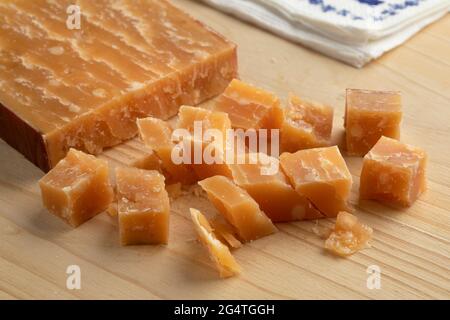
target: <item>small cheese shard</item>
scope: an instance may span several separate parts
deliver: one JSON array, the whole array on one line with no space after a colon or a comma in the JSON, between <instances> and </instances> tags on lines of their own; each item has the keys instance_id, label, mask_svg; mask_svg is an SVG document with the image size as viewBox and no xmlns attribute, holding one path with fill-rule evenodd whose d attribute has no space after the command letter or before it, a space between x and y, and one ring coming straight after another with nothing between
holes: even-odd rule
<instances>
[{"instance_id":1,"label":"small cheese shard","mask_svg":"<svg viewBox=\"0 0 450 320\"><path fill-rule=\"evenodd\" d=\"M237 185L246 190L249 194L259 205L262 211L274 222L285 222L299 220L324 218L323 214L315 208L307 198L299 194L293 189L285 175L279 167L279 160L262 153L251 153L246 155L244 159L238 160L236 164L230 166L232 171L234 181Z\"/></svg>"},{"instance_id":2,"label":"small cheese shard","mask_svg":"<svg viewBox=\"0 0 450 320\"><path fill-rule=\"evenodd\" d=\"M165 189L164 178L159 172L152 170L146 170L134 168L118 167L116 170L116 184L118 207L118 212L120 239L121 245L158 244L167 244L169 232L169 219L170 207L168 195Z\"/></svg>"},{"instance_id":3,"label":"small cheese shard","mask_svg":"<svg viewBox=\"0 0 450 320\"><path fill-rule=\"evenodd\" d=\"M290 93L288 100L288 105L285 114L285 118L280 131L281 146L281 150L285 152L295 152L299 150L318 147L324 147L329 145L331 135L333 119L333 108L312 102L308 102L301 99Z\"/></svg>"},{"instance_id":4,"label":"small cheese shard","mask_svg":"<svg viewBox=\"0 0 450 320\"><path fill-rule=\"evenodd\" d=\"M210 258L215 264L219 272L221 278L227 278L239 274L242 270L232 255L228 247L216 238L212 228L207 220L201 212L193 208L190 208L191 217L199 240L208 250Z\"/></svg>"},{"instance_id":5,"label":"small cheese shard","mask_svg":"<svg viewBox=\"0 0 450 320\"><path fill-rule=\"evenodd\" d=\"M234 184L229 178L222 176L215 176L206 179L199 182L199 184L206 192L209 199L229 223L235 227L241 239L245 241L251 241L271 234L277 231L270 219L260 209L258 205L245 190Z\"/></svg>"},{"instance_id":6,"label":"small cheese shard","mask_svg":"<svg viewBox=\"0 0 450 320\"><path fill-rule=\"evenodd\" d=\"M66 11L75 2L70 0L46 1L27 1L13 0L0 2L0 137L45 171L55 166L71 147L93 154L99 154L103 148L118 144L137 135L136 119L149 116L165 119L175 115L180 105L187 104L195 105L222 92L237 73L237 57L235 45L165 0L129 1L103 0L96 1L84 0L75 1L81 14L81 26L77 28ZM68 29L66 22L73 27Z\"/></svg>"},{"instance_id":7,"label":"small cheese shard","mask_svg":"<svg viewBox=\"0 0 450 320\"><path fill-rule=\"evenodd\" d=\"M352 178L344 160L337 147L332 147L318 148L303 150L293 153L283 153L280 157L280 164L295 190L301 195L309 199L317 209L329 217L333 217L337 215L339 211L350 210L348 203L352 182Z\"/></svg>"},{"instance_id":8,"label":"small cheese shard","mask_svg":"<svg viewBox=\"0 0 450 320\"><path fill-rule=\"evenodd\" d=\"M222 242L227 244L230 248L236 249L242 247L242 244L238 237L236 229L231 225L221 216L217 214L210 222L215 234Z\"/></svg>"},{"instance_id":9,"label":"small cheese shard","mask_svg":"<svg viewBox=\"0 0 450 320\"><path fill-rule=\"evenodd\" d=\"M140 136L145 145L154 151L161 160L161 168L167 180L167 183L173 183L180 182L184 184L191 184L197 181L197 178L188 165L183 163L178 164L173 161L172 154L174 147L172 140L172 129L166 121L151 117L138 119L137 124Z\"/></svg>"},{"instance_id":10,"label":"small cheese shard","mask_svg":"<svg viewBox=\"0 0 450 320\"><path fill-rule=\"evenodd\" d=\"M44 206L52 213L61 218L72 226L76 227L103 211L107 209L113 199L113 191L109 181L109 171L107 162L103 160L97 159L93 156L71 148L66 157L62 160L39 181Z\"/></svg>"},{"instance_id":11,"label":"small cheese shard","mask_svg":"<svg viewBox=\"0 0 450 320\"><path fill-rule=\"evenodd\" d=\"M360 199L372 199L396 206L404 207L412 205L415 200L426 190L426 173L427 155L423 150L400 142L394 139L385 137L381 137L375 145L364 158L360 182Z\"/></svg>"},{"instance_id":12,"label":"small cheese shard","mask_svg":"<svg viewBox=\"0 0 450 320\"><path fill-rule=\"evenodd\" d=\"M375 144L381 136L399 139L400 135L400 126L402 115L401 100L401 96L399 92L389 91L381 91L350 89L346 89L346 106L344 124L346 131L346 136L347 154L357 156L364 156Z\"/></svg>"},{"instance_id":13,"label":"small cheese shard","mask_svg":"<svg viewBox=\"0 0 450 320\"><path fill-rule=\"evenodd\" d=\"M193 134L194 132L194 126L195 122L200 123L201 125L202 134L207 130L212 129L216 129L223 135L224 140L226 136L226 131L231 128L231 122L229 118L227 113L223 112L209 110L197 107L187 106L181 106L178 113L178 119L176 125L177 128L182 128L187 130Z\"/></svg>"},{"instance_id":14,"label":"small cheese shard","mask_svg":"<svg viewBox=\"0 0 450 320\"><path fill-rule=\"evenodd\" d=\"M344 257L351 255L358 251L367 247L369 242L372 237L373 229L363 224L358 221L357 217L347 212L340 212L337 216L334 229L326 240L325 243L325 248L334 254Z\"/></svg>"},{"instance_id":15,"label":"small cheese shard","mask_svg":"<svg viewBox=\"0 0 450 320\"><path fill-rule=\"evenodd\" d=\"M279 99L273 94L245 83L239 80L234 79L219 98L215 106L215 110L228 113L231 123L234 128L249 129L279 129L283 123L284 113L280 105Z\"/></svg>"}]
</instances>

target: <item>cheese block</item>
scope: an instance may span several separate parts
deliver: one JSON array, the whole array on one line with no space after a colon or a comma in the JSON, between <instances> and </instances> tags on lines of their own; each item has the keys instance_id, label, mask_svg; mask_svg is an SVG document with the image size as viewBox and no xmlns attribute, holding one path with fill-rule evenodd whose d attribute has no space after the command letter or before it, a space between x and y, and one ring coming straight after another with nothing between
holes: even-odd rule
<instances>
[{"instance_id":1,"label":"cheese block","mask_svg":"<svg viewBox=\"0 0 450 320\"><path fill-rule=\"evenodd\" d=\"M190 208L191 218L193 222L195 230L200 241L207 249L211 258L219 272L221 278L231 277L240 273L242 270L232 255L228 247L218 240L214 234L212 227L202 213L196 209Z\"/></svg>"},{"instance_id":2,"label":"cheese block","mask_svg":"<svg viewBox=\"0 0 450 320\"><path fill-rule=\"evenodd\" d=\"M230 224L235 228L239 235L239 237L245 241L251 241L271 234L277 231L270 219L260 209L258 205L245 190L234 184L229 178L222 176L214 176L198 182L201 187L206 191L209 199L212 203Z\"/></svg>"},{"instance_id":3,"label":"cheese block","mask_svg":"<svg viewBox=\"0 0 450 320\"><path fill-rule=\"evenodd\" d=\"M319 211L318 211L306 197L302 196L293 189L285 175L279 167L279 160L262 153L246 154L243 161L239 161L235 164L230 166L232 173L234 182L239 186L246 190L268 217L274 222L285 222L298 220L323 218L325 216ZM266 172L268 168L274 172ZM252 156L255 161L251 161Z\"/></svg>"},{"instance_id":4,"label":"cheese block","mask_svg":"<svg viewBox=\"0 0 450 320\"><path fill-rule=\"evenodd\" d=\"M288 100L288 105L286 109L284 121L280 131L280 138L281 150L285 152L295 152L303 149L328 146L330 143L333 119L333 109L328 106L304 100L290 93Z\"/></svg>"},{"instance_id":5,"label":"cheese block","mask_svg":"<svg viewBox=\"0 0 450 320\"><path fill-rule=\"evenodd\" d=\"M108 208L113 199L113 191L109 181L108 163L104 160L97 159L93 156L71 148L65 158L61 161L39 181L43 203L50 212L59 217L72 226L76 227Z\"/></svg>"},{"instance_id":6,"label":"cheese block","mask_svg":"<svg viewBox=\"0 0 450 320\"><path fill-rule=\"evenodd\" d=\"M426 172L427 156L426 152L419 148L383 136L379 140L364 158L360 181L360 198L377 200L384 203L403 207L412 205L417 198L426 190Z\"/></svg>"},{"instance_id":7,"label":"cheese block","mask_svg":"<svg viewBox=\"0 0 450 320\"><path fill-rule=\"evenodd\" d=\"M400 125L402 117L401 96L399 92L393 91L381 91L353 89L346 89L346 105L344 123L346 131L346 138L347 154L355 156L364 156L375 144L381 136L399 139L400 135Z\"/></svg>"},{"instance_id":8,"label":"cheese block","mask_svg":"<svg viewBox=\"0 0 450 320\"><path fill-rule=\"evenodd\" d=\"M353 254L358 251L367 247L370 240L371 240L373 232L372 228L359 222L357 217L347 212L343 211L338 214L337 216L335 225L325 242L325 249L336 255L344 257Z\"/></svg>"},{"instance_id":9,"label":"cheese block","mask_svg":"<svg viewBox=\"0 0 450 320\"><path fill-rule=\"evenodd\" d=\"M215 110L228 113L231 123L234 128L249 129L279 129L282 124L284 115L283 110L280 105L279 99L273 94L262 89L258 88L236 79L234 79L219 98L217 102L214 106Z\"/></svg>"},{"instance_id":10,"label":"cheese block","mask_svg":"<svg viewBox=\"0 0 450 320\"><path fill-rule=\"evenodd\" d=\"M131 138L137 134L136 118L151 116L166 119L176 114L179 106L184 104L195 105L222 92L237 72L236 46L202 24L164 0L129 1L101 0L97 1L85 0L76 1L74 14L68 8L75 3L69 0L49 1L27 1L14 0L0 2L0 137L23 154L43 170L47 171L63 158L71 147L94 154L100 153L104 147L112 146ZM80 22L79 26L75 23L78 13Z\"/></svg>"},{"instance_id":11,"label":"cheese block","mask_svg":"<svg viewBox=\"0 0 450 320\"><path fill-rule=\"evenodd\" d=\"M350 210L348 199L350 194L352 182L352 177L340 152L336 145L332 147L316 148L298 151L295 153L285 153L281 154L280 159L281 168L287 176L294 189L301 195L306 197L313 203L316 208L329 217L334 217L341 211Z\"/></svg>"},{"instance_id":12,"label":"cheese block","mask_svg":"<svg viewBox=\"0 0 450 320\"><path fill-rule=\"evenodd\" d=\"M156 171L152 170L146 170L134 168L118 167L115 172L116 174L116 192L120 239L121 245L158 244L167 244L169 235L169 219L170 209L169 198L165 188L164 177Z\"/></svg>"}]
</instances>

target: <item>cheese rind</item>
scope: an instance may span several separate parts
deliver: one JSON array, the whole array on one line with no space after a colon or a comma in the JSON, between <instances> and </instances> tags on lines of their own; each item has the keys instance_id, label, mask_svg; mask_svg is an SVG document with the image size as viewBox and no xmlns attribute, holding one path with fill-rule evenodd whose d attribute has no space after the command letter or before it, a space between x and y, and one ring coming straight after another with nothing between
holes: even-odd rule
<instances>
[{"instance_id":1,"label":"cheese rind","mask_svg":"<svg viewBox=\"0 0 450 320\"><path fill-rule=\"evenodd\" d=\"M258 205L245 190L234 184L229 178L222 176L215 176L199 181L199 185L207 192L208 198L229 223L235 227L240 237L245 241L251 241L271 234L277 231L270 219L260 209Z\"/></svg>"},{"instance_id":2,"label":"cheese rind","mask_svg":"<svg viewBox=\"0 0 450 320\"><path fill-rule=\"evenodd\" d=\"M239 80L234 79L219 98L217 102L214 106L215 110L228 113L231 123L234 128L251 129L279 129L283 123L284 113L280 105L279 99L273 94L245 83Z\"/></svg>"},{"instance_id":3,"label":"cheese rind","mask_svg":"<svg viewBox=\"0 0 450 320\"><path fill-rule=\"evenodd\" d=\"M404 207L411 206L416 199L426 190L426 173L427 155L422 149L405 144L393 139L385 137L381 137L375 145L364 158L360 181L360 198L377 200L391 205Z\"/></svg>"},{"instance_id":4,"label":"cheese rind","mask_svg":"<svg viewBox=\"0 0 450 320\"><path fill-rule=\"evenodd\" d=\"M157 244L167 244L169 235L169 221L170 207L168 194L165 189L164 178L159 172L152 170L145 170L134 168L118 167L116 170L116 195L118 203L118 214L120 241L122 245Z\"/></svg>"},{"instance_id":5,"label":"cheese rind","mask_svg":"<svg viewBox=\"0 0 450 320\"><path fill-rule=\"evenodd\" d=\"M357 156L364 156L375 144L381 136L399 139L400 135L400 125L402 116L401 105L401 96L399 92L389 91L359 90L360 89L346 89L346 105L344 125L346 130L346 136L347 154Z\"/></svg>"},{"instance_id":6,"label":"cheese rind","mask_svg":"<svg viewBox=\"0 0 450 320\"><path fill-rule=\"evenodd\" d=\"M333 119L333 109L328 106L306 101L299 98L292 94L289 94L288 103L285 113L285 117L280 133L281 150L285 152L295 152L303 149L328 146L330 143Z\"/></svg>"},{"instance_id":7,"label":"cheese rind","mask_svg":"<svg viewBox=\"0 0 450 320\"><path fill-rule=\"evenodd\" d=\"M368 246L368 243L372 237L373 229L359 222L357 217L347 212L340 212L337 216L334 228L328 237L325 242L325 249L335 254L343 257L348 256Z\"/></svg>"},{"instance_id":8,"label":"cheese rind","mask_svg":"<svg viewBox=\"0 0 450 320\"><path fill-rule=\"evenodd\" d=\"M281 154L280 159L281 168L287 176L291 184L298 193L311 201L317 209L329 217L335 217L340 211L351 210L348 203L352 182L352 177L340 152L336 145L332 147L318 148L303 150L293 153L285 153Z\"/></svg>"},{"instance_id":9,"label":"cheese rind","mask_svg":"<svg viewBox=\"0 0 450 320\"><path fill-rule=\"evenodd\" d=\"M190 208L191 217L199 240L208 250L210 258L214 263L219 272L221 278L231 277L240 273L242 270L232 255L228 247L218 240L214 234L212 227L202 213L194 208Z\"/></svg>"},{"instance_id":10,"label":"cheese rind","mask_svg":"<svg viewBox=\"0 0 450 320\"><path fill-rule=\"evenodd\" d=\"M158 0L117 2L112 0L91 1L83 0L77 2L81 13L81 28L70 29L66 27L67 7L74 4L68 0L45 2L15 0L0 4L0 36L2 43L0 60L0 136L46 172L63 158L70 147L98 155L105 147L114 146L137 135L136 118L151 116L166 119L176 114L179 106L183 104L195 105L222 92L237 72L236 46L167 2Z\"/></svg>"},{"instance_id":11,"label":"cheese rind","mask_svg":"<svg viewBox=\"0 0 450 320\"><path fill-rule=\"evenodd\" d=\"M256 201L263 212L274 222L285 222L298 220L323 218L324 216L321 212L317 210L307 198L299 194L293 189L285 175L279 167L279 160L262 153L251 153L244 156L244 159L230 166L232 173L234 182L239 186L247 191L252 198ZM250 161L252 157L256 161ZM272 172L266 172L269 168Z\"/></svg>"},{"instance_id":12,"label":"cheese rind","mask_svg":"<svg viewBox=\"0 0 450 320\"><path fill-rule=\"evenodd\" d=\"M113 191L110 185L109 178L109 170L107 162L96 158L74 149L71 149L65 158L61 161L39 181L42 196L43 204L50 212L59 217L72 226L76 227L108 208L113 198Z\"/></svg>"}]
</instances>

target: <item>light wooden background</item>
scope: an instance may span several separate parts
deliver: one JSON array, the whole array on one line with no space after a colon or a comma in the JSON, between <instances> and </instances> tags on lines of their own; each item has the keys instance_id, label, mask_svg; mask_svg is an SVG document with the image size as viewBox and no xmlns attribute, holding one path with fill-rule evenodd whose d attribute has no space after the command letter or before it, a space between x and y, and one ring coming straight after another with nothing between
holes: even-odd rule
<instances>
[{"instance_id":1,"label":"light wooden background","mask_svg":"<svg viewBox=\"0 0 450 320\"><path fill-rule=\"evenodd\" d=\"M48 213L41 205L37 181L43 174L4 142L0 141L0 298L49 298L66 299L116 298L159 299L172 298L213 299L263 299L354 298L359 299L450 298L450 15L426 29L402 46L360 70L347 66L265 32L195 2L178 0L174 2L239 45L240 77L245 80L274 92L284 99L290 91L335 107L335 142L341 138L345 87L401 90L404 98L404 117L401 140L427 149L430 159L428 170L429 190L408 210L396 211L373 202L357 203L361 158L346 158L354 179L353 199L358 217L375 229L373 247L346 259L335 258L322 250L323 241L312 233L313 222L301 222L279 225L280 232L252 243L236 251L235 256L244 269L241 276L221 281L202 248L194 240L194 232L188 217L188 207L193 205L210 213L214 211L206 199L180 198L173 203L170 244L166 246L119 247L116 223L104 213L75 230ZM74 291L66 290L66 267L73 264L81 266L82 288ZM380 291L366 288L366 267L376 264L382 271ZM132 142L120 148L118 155L129 149L130 154L136 153L136 143ZM320 225L331 225L332 221L322 220Z\"/></svg>"}]
</instances>

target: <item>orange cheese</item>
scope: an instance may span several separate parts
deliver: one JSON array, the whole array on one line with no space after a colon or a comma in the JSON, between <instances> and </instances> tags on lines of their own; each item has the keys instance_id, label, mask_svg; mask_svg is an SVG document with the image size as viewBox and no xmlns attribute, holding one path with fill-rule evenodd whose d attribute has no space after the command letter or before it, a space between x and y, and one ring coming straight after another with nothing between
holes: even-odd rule
<instances>
[{"instance_id":1,"label":"orange cheese","mask_svg":"<svg viewBox=\"0 0 450 320\"><path fill-rule=\"evenodd\" d=\"M200 211L190 208L191 217L199 240L208 250L211 259L214 263L219 272L221 278L231 277L240 273L242 270L232 255L228 247L216 238L210 225L207 220Z\"/></svg>"},{"instance_id":2,"label":"orange cheese","mask_svg":"<svg viewBox=\"0 0 450 320\"><path fill-rule=\"evenodd\" d=\"M389 204L400 206L410 206L426 189L426 173L427 155L423 150L400 142L394 139L385 137L381 137L375 145L364 158L360 184L360 195L361 199L374 199Z\"/></svg>"},{"instance_id":3,"label":"orange cheese","mask_svg":"<svg viewBox=\"0 0 450 320\"><path fill-rule=\"evenodd\" d=\"M400 125L402 116L401 105L401 96L399 92L387 91L360 90L358 89L347 89L346 94L346 98L345 123L347 152L349 155L362 156L366 154L375 144L381 136L399 139L400 135Z\"/></svg>"},{"instance_id":4,"label":"orange cheese","mask_svg":"<svg viewBox=\"0 0 450 320\"><path fill-rule=\"evenodd\" d=\"M268 217L274 222L284 222L298 220L324 218L323 214L315 208L307 198L299 194L293 189L285 175L279 167L278 159L274 158L262 153L255 153L251 154L247 154L243 160L231 166L234 182L239 186L246 190ZM268 170L272 168L273 172L264 172ZM256 161L250 161L252 157Z\"/></svg>"},{"instance_id":5,"label":"orange cheese","mask_svg":"<svg viewBox=\"0 0 450 320\"><path fill-rule=\"evenodd\" d=\"M153 170L146 170L134 168L118 167L116 170L116 195L118 203L118 216L120 236L120 241L122 245L154 244L167 244L169 233L169 219L170 207L168 195L165 189L164 178L161 174Z\"/></svg>"},{"instance_id":6,"label":"orange cheese","mask_svg":"<svg viewBox=\"0 0 450 320\"><path fill-rule=\"evenodd\" d=\"M113 191L109 181L109 171L107 162L73 149L71 149L65 158L61 161L39 181L44 206L52 213L59 217L72 226L76 227L101 212L107 209L113 198Z\"/></svg>"},{"instance_id":7,"label":"orange cheese","mask_svg":"<svg viewBox=\"0 0 450 320\"><path fill-rule=\"evenodd\" d=\"M228 113L232 126L236 128L249 129L259 129L263 128L268 129L280 128L283 121L283 110L280 105L279 99L273 94L245 83L239 80L234 79L219 98L214 108L219 111Z\"/></svg>"},{"instance_id":8,"label":"orange cheese","mask_svg":"<svg viewBox=\"0 0 450 320\"><path fill-rule=\"evenodd\" d=\"M345 257L350 255L368 246L368 243L372 237L373 229L359 222L357 217L347 212L340 212L337 216L334 228L328 237L325 242L325 249L337 255Z\"/></svg>"},{"instance_id":9,"label":"orange cheese","mask_svg":"<svg viewBox=\"0 0 450 320\"><path fill-rule=\"evenodd\" d=\"M182 163L178 164L174 163L172 156L174 145L172 141L172 130L167 122L153 117L147 117L149 118L138 119L137 122L140 136L145 145L154 150L158 157L160 158L162 170L166 178L168 183L180 182L184 184L189 184L194 183L197 179L195 175L189 167L188 165Z\"/></svg>"},{"instance_id":10,"label":"orange cheese","mask_svg":"<svg viewBox=\"0 0 450 320\"><path fill-rule=\"evenodd\" d=\"M199 182L199 185L206 191L208 198L229 223L237 230L239 237L245 241L251 241L271 234L277 231L270 219L260 209L258 205L245 190L234 184L229 178L222 176L215 176L206 179Z\"/></svg>"},{"instance_id":11,"label":"orange cheese","mask_svg":"<svg viewBox=\"0 0 450 320\"><path fill-rule=\"evenodd\" d=\"M328 146L330 141L333 119L333 109L328 106L302 100L292 94L290 94L283 124L280 132L281 146L281 150L287 152L294 152L303 149Z\"/></svg>"},{"instance_id":12,"label":"orange cheese","mask_svg":"<svg viewBox=\"0 0 450 320\"><path fill-rule=\"evenodd\" d=\"M280 163L283 170L289 179L292 185L299 194L309 199L314 205L319 210L327 216L332 217L337 215L339 211L349 210L348 201L352 183L352 178L344 160L337 147L333 147L317 148L299 151L295 153L283 153L280 157Z\"/></svg>"},{"instance_id":13,"label":"orange cheese","mask_svg":"<svg viewBox=\"0 0 450 320\"><path fill-rule=\"evenodd\" d=\"M231 225L221 216L217 214L210 222L215 234L222 242L227 244L230 248L236 249L242 247L242 244L238 237L236 229Z\"/></svg>"},{"instance_id":14,"label":"orange cheese","mask_svg":"<svg viewBox=\"0 0 450 320\"><path fill-rule=\"evenodd\" d=\"M116 145L137 135L136 119L148 116L166 119L176 114L179 106L183 104L195 105L220 93L237 74L236 46L221 36L166 1L160 0L134 1L92 0L24 1L0 1L0 37L2 44L0 65L0 136L46 172L63 158L71 147L98 155L105 147ZM80 13L80 25L76 26L76 12L70 13L67 9L76 3Z\"/></svg>"}]
</instances>

